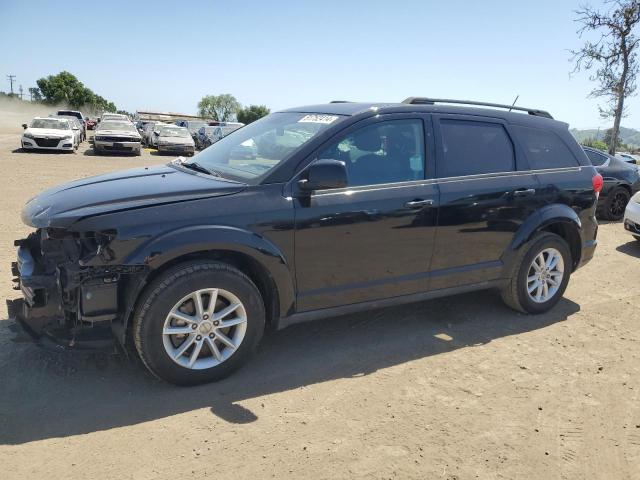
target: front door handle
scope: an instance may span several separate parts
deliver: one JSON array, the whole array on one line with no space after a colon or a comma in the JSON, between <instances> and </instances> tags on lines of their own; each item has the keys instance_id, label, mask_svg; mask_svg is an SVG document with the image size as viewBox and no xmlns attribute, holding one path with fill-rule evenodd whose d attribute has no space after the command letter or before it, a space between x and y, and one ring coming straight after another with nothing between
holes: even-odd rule
<instances>
[{"instance_id":1,"label":"front door handle","mask_svg":"<svg viewBox=\"0 0 640 480\"><path fill-rule=\"evenodd\" d=\"M419 199L417 200L410 201L403 204L408 208L419 208L421 207L433 205L433 200L429 199Z\"/></svg>"},{"instance_id":2,"label":"front door handle","mask_svg":"<svg viewBox=\"0 0 640 480\"><path fill-rule=\"evenodd\" d=\"M528 189L515 190L513 195L517 197L530 196L535 195L536 191L535 189L532 188Z\"/></svg>"}]
</instances>

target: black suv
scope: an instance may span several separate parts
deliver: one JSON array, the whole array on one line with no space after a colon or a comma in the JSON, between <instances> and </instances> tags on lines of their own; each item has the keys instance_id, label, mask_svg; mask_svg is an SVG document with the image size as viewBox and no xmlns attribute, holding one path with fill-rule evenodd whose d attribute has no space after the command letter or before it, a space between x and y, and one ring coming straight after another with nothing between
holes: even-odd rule
<instances>
[{"instance_id":1,"label":"black suv","mask_svg":"<svg viewBox=\"0 0 640 480\"><path fill-rule=\"evenodd\" d=\"M296 108L274 113L228 135L188 161L180 158L166 165L130 170L79 180L47 191L27 202L21 220L37 230L18 242L18 259L12 269L25 299L9 301L9 312L39 341L75 349L133 343L148 369L163 380L183 385L220 379L244 363L268 327L278 329L296 322L482 289L499 289L507 305L521 312L535 314L547 311L560 300L572 272L592 258L596 245L597 223L594 214L602 179L566 127L544 111L483 104L494 109L476 108L477 103L412 97L397 104L334 103Z\"/></svg>"}]
</instances>

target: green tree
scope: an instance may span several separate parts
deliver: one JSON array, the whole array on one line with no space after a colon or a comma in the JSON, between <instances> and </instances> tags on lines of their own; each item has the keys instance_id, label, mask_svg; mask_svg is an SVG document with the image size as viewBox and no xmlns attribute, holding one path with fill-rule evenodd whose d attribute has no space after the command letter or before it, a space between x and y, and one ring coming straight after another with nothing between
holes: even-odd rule
<instances>
[{"instance_id":1,"label":"green tree","mask_svg":"<svg viewBox=\"0 0 640 480\"><path fill-rule=\"evenodd\" d=\"M637 50L640 45L640 39L635 34L636 27L640 22L640 0L609 0L605 2L611 6L608 11L602 12L586 6L577 11L577 21L581 26L578 32L581 36L584 32L597 32L600 36L594 41L587 41L580 50L572 51L575 64L574 72L583 68L587 70L595 69L595 74L589 79L598 83L589 95L593 98L605 98L607 102L606 108L598 107L603 118L613 117L614 121L609 148L609 153L614 155L619 139L620 122L624 114L624 100L635 92L639 65L637 57Z\"/></svg>"},{"instance_id":2,"label":"green tree","mask_svg":"<svg viewBox=\"0 0 640 480\"><path fill-rule=\"evenodd\" d=\"M269 114L270 110L264 105L250 105L250 106L239 109L237 113L237 120L242 123L247 124L251 123Z\"/></svg>"},{"instance_id":3,"label":"green tree","mask_svg":"<svg viewBox=\"0 0 640 480\"><path fill-rule=\"evenodd\" d=\"M30 95L31 101L38 102L42 101L43 99L42 95L39 89L34 87L32 87L28 89Z\"/></svg>"},{"instance_id":4,"label":"green tree","mask_svg":"<svg viewBox=\"0 0 640 480\"><path fill-rule=\"evenodd\" d=\"M240 103L236 99L232 94L222 94L220 95L208 95L203 97L198 104L199 115L206 118L210 118L217 121L228 121L233 120L236 114L241 107Z\"/></svg>"},{"instance_id":5,"label":"green tree","mask_svg":"<svg viewBox=\"0 0 640 480\"><path fill-rule=\"evenodd\" d=\"M36 82L41 93L45 103L53 104L60 103L64 103L73 108L88 107L94 110L116 112L116 106L102 97L96 94L88 88L73 75L69 72L63 71L56 75L51 75L45 78L41 78Z\"/></svg>"}]
</instances>

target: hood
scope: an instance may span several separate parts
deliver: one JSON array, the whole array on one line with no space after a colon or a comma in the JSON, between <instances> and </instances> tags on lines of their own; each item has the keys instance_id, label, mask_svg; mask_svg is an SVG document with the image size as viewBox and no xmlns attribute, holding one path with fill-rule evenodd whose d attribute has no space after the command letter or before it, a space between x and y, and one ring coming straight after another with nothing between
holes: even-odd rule
<instances>
[{"instance_id":1,"label":"hood","mask_svg":"<svg viewBox=\"0 0 640 480\"><path fill-rule=\"evenodd\" d=\"M174 145L194 145L194 140L190 137L182 137L168 136L164 136L160 135L157 139L157 143L162 142Z\"/></svg>"},{"instance_id":2,"label":"hood","mask_svg":"<svg viewBox=\"0 0 640 480\"><path fill-rule=\"evenodd\" d=\"M25 129L24 133L29 133L35 136L39 136L60 137L68 136L72 130L51 129L43 128L30 128Z\"/></svg>"},{"instance_id":3,"label":"hood","mask_svg":"<svg viewBox=\"0 0 640 480\"><path fill-rule=\"evenodd\" d=\"M36 228L52 227L65 228L82 218L120 211L232 194L245 189L246 185L217 178L176 169L167 165L133 169L82 179L47 190L27 202L22 212L22 222Z\"/></svg>"}]
</instances>

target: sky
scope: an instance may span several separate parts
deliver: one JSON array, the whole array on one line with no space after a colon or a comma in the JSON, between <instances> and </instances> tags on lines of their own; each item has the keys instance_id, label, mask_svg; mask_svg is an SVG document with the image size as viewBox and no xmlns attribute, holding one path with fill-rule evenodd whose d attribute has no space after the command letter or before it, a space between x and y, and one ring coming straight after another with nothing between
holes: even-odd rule
<instances>
[{"instance_id":1,"label":"sky","mask_svg":"<svg viewBox=\"0 0 640 480\"><path fill-rule=\"evenodd\" d=\"M196 113L198 100L206 94L232 93L243 105L264 104L273 110L337 100L393 102L413 95L509 103L519 94L518 105L548 110L552 115L576 128L607 128L613 121L599 119L597 100L586 98L594 85L586 71L572 75L571 51L583 43L576 33L575 11L584 0L485 1L461 0L436 1L426 0L214 0L92 1L0 0L0 91L10 91L6 75L13 74L26 92L39 78L65 70L74 74L89 88L127 111L146 110ZM629 116L622 121L623 126L640 129L640 98L628 99ZM602 7L602 0L590 0L591 6Z\"/></svg>"}]
</instances>

